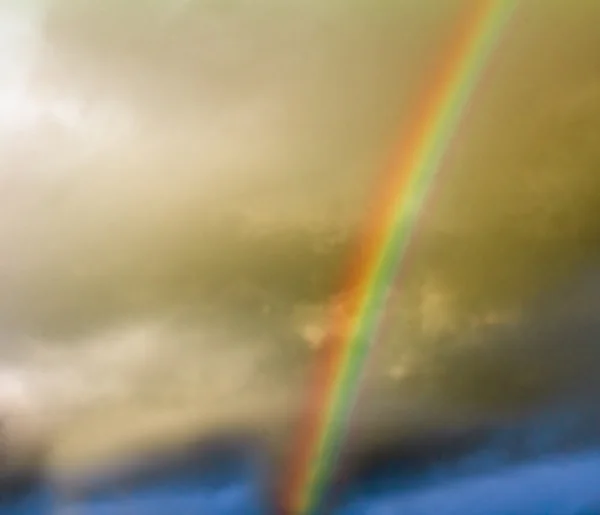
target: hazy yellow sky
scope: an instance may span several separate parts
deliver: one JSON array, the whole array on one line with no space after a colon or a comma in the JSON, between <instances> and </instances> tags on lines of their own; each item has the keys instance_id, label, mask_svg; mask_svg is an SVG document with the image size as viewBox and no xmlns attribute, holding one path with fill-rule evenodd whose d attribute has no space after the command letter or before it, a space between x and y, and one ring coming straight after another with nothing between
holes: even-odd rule
<instances>
[{"instance_id":1,"label":"hazy yellow sky","mask_svg":"<svg viewBox=\"0 0 600 515\"><path fill-rule=\"evenodd\" d=\"M89 404L129 382L156 346L172 353L160 357L147 399L81 421L82 447L89 445L91 425L103 436L130 428L137 438L148 426L146 416L169 418L178 407L202 409L202 416L226 407L233 415L256 406L248 400L255 391L284 392L290 373L280 363L305 360L301 351L279 351L293 332L293 306L299 302L322 304L332 292L353 223L364 215L366 201L423 92L436 87L426 80L450 43L456 23L472 3L466 0L79 0L0 0L0 333L21 335L2 339L1 359L14 351L23 334L33 337L31 360L15 384L41 374L39 390L48 398L66 392ZM458 133L422 225L409 277L432 286L431 305L448 294L457 304L451 313L481 314L518 308L527 296L597 264L600 236L600 8L598 0L522 0ZM189 319L200 325L197 305L222 303L232 312L206 316L215 327L187 335L185 326L160 326L169 313L189 310ZM43 345L71 337L82 344L49 354ZM272 342L265 366L257 347ZM522 357L509 349L506 369ZM261 383L261 370L281 374ZM122 424L123 417L139 416L139 424Z\"/></svg>"},{"instance_id":2,"label":"hazy yellow sky","mask_svg":"<svg viewBox=\"0 0 600 515\"><path fill-rule=\"evenodd\" d=\"M233 216L292 227L314 223L335 226L363 216L366 198L397 142L397 133L411 121L412 106L430 84L425 80L443 53L469 1L230 1L50 1L2 2L0 13L3 73L0 91L1 192L4 215L0 221L1 264L0 312L6 320L69 317L82 298L107 298L118 304L124 288L133 296L160 296L165 284L199 260L216 232L225 239ZM600 192L600 128L600 4L594 0L524 0L494 57L457 138L424 223L424 234L463 235L468 243L448 246L446 261L462 283L517 283L539 269L547 275L591 254L598 236L597 209ZM54 298L60 284L62 301Z\"/></svg>"}]
</instances>

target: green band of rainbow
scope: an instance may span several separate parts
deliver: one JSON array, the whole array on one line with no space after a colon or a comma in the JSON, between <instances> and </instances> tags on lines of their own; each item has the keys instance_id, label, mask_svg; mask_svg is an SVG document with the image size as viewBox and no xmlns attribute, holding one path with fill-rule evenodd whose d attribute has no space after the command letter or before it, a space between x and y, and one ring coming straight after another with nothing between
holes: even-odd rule
<instances>
[{"instance_id":1,"label":"green band of rainbow","mask_svg":"<svg viewBox=\"0 0 600 515\"><path fill-rule=\"evenodd\" d=\"M470 4L466 20L437 79L421 104L409 136L402 139L380 197L376 199L378 208L370 218L362 247L366 250L351 269L349 284L358 285L351 301L348 319L333 330L337 340L330 342L320 378L316 385L316 399L312 402L302 437L302 451L292 466L292 480L285 492L284 502L286 515L312 515L319 509L339 454L360 384L360 379L369 351L375 340L391 287L404 259L421 211L432 184L441 167L442 161L485 67L519 0L476 0Z\"/></svg>"}]
</instances>

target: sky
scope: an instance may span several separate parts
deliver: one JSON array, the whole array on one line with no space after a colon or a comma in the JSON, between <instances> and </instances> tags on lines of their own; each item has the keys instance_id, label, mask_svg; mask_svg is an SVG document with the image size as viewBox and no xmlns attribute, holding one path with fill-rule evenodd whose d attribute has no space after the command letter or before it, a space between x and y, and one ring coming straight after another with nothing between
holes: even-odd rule
<instances>
[{"instance_id":1,"label":"sky","mask_svg":"<svg viewBox=\"0 0 600 515\"><path fill-rule=\"evenodd\" d=\"M0 330L5 336L0 350L10 377L70 407L92 402L98 410L79 419L77 443L98 420L136 419L131 428L181 417L189 421L188 405L198 403L216 419L244 418L243 401L230 401L242 387L270 400L288 374L287 362L308 363L310 354L272 343L294 338L297 308L317 311L336 292L337 278L359 219L402 130L411 123L410 112L452 35L453 24L468 3L462 0L320 2L313 0L149 1L130 3L115 0L0 1L0 193L4 212L0 222ZM599 245L600 153L596 138L600 135L600 4L594 0L529 0L522 3L455 139L437 187L436 200L424 215L408 297L424 321L430 303L436 320L447 318L451 327L487 317L510 317L595 266ZM212 413L221 400L230 399L228 414ZM132 379L144 382L144 403ZM286 387L272 403L286 405ZM116 407L99 401L113 398L120 391ZM73 382L64 383L65 369L72 370Z\"/></svg>"},{"instance_id":2,"label":"sky","mask_svg":"<svg viewBox=\"0 0 600 515\"><path fill-rule=\"evenodd\" d=\"M128 7L119 2L4 2L2 18L5 55L0 108L3 112L3 192L6 212L0 228L6 298L0 300L6 321L46 332L75 309L82 296L108 297L125 309L149 309L183 273L193 274L210 241L234 220L267 231L274 226L337 228L350 226L363 216L365 204L402 128L410 121L410 107L423 89L464 2L393 2L374 7L368 2L290 2L182 2L178 5L156 1ZM489 295L504 296L500 280L516 291L526 276L540 275L537 287L595 250L598 152L595 139L600 111L596 21L600 15L596 2L585 0L574 5L554 0L526 2L520 9L480 89L448 159L436 199L423 224L435 247L438 233L467 238L470 243L452 246L470 266L455 265L456 257L445 258L449 278L464 283L484 282ZM123 281L135 281L134 287L142 299L123 299ZM52 281L62 283L63 302L52 295ZM98 285L107 275L116 278L110 285ZM481 271L482 260L492 264Z\"/></svg>"}]
</instances>

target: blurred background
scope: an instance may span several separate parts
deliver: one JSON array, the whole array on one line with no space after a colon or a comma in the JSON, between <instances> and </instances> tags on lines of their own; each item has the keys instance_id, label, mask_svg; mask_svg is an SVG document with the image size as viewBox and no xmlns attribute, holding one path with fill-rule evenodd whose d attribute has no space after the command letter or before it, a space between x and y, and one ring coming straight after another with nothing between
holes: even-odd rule
<instances>
[{"instance_id":1,"label":"blurred background","mask_svg":"<svg viewBox=\"0 0 600 515\"><path fill-rule=\"evenodd\" d=\"M112 0L1 0L0 5L0 333L0 408L4 413L10 459L21 461L33 442L49 445L47 462L60 471L113 460L125 450L133 452L231 428L259 432L277 449L283 448L326 328L326 311L333 304L342 316L350 291L340 291L340 280L378 181L414 111L470 3L465 0L394 1L150 0L135 3ZM600 4L594 0L531 0L522 2L486 72L445 163L391 305L385 331L364 383L369 409L359 407L357 448L377 446L386 433L395 443L425 425L434 429L495 423L541 410L585 405L596 392L600 362L597 348L600 228ZM571 442L587 442L598 435L588 418Z\"/></svg>"}]
</instances>

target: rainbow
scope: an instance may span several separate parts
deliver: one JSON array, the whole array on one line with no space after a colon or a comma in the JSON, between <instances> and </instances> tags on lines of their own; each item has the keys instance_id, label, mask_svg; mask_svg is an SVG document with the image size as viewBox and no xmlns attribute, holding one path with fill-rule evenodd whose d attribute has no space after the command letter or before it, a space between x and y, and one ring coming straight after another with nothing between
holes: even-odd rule
<instances>
[{"instance_id":1,"label":"rainbow","mask_svg":"<svg viewBox=\"0 0 600 515\"><path fill-rule=\"evenodd\" d=\"M391 288L405 257L426 199L459 124L492 53L519 0L476 0L469 5L467 15L436 79L420 104L409 134L403 137L379 195L360 242L361 251L355 258L349 271L347 285L352 287L353 294L348 307L348 316L341 320L333 320L322 363L301 432L301 442L291 463L291 476L283 491L281 510L286 515L311 515L320 511L345 435L358 392L361 378L370 349L375 341Z\"/></svg>"}]
</instances>

